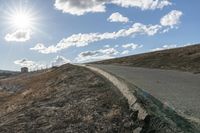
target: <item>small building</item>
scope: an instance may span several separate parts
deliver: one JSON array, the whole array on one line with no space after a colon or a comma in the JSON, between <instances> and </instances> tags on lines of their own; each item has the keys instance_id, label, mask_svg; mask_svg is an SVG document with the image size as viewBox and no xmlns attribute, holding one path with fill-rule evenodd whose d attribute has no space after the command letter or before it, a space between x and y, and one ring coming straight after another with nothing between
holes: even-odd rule
<instances>
[{"instance_id":1,"label":"small building","mask_svg":"<svg viewBox=\"0 0 200 133\"><path fill-rule=\"evenodd\" d=\"M28 68L26 67L22 67L21 69L21 73L28 73Z\"/></svg>"}]
</instances>

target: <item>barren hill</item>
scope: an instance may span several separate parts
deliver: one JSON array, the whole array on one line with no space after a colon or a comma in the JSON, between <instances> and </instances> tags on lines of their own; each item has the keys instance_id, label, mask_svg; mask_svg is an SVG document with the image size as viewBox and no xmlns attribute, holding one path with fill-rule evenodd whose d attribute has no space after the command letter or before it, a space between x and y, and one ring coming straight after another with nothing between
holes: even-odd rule
<instances>
[{"instance_id":1,"label":"barren hill","mask_svg":"<svg viewBox=\"0 0 200 133\"><path fill-rule=\"evenodd\" d=\"M196 45L195 45L184 47L166 50L153 52L141 54L130 56L119 58L107 60L96 62L93 63L95 64L113 64L130 66L137 67L153 68L164 69L171 69L184 71L188 71L196 73L199 73L200 71L200 44Z\"/></svg>"},{"instance_id":2,"label":"barren hill","mask_svg":"<svg viewBox=\"0 0 200 133\"><path fill-rule=\"evenodd\" d=\"M11 133L16 132L20 133L27 132L25 133L54 132L58 133L67 132L118 132L131 132L133 127L133 121L130 116L131 114L127 101L117 89L110 83L106 80L85 68L74 66L69 64L58 68L54 68L44 72L23 74L5 79L0 80L0 133Z\"/></svg>"},{"instance_id":3,"label":"barren hill","mask_svg":"<svg viewBox=\"0 0 200 133\"><path fill-rule=\"evenodd\" d=\"M84 67L76 66L69 64L43 71L21 74L9 77L10 78L0 79L0 133L42 133L46 132L50 133L91 133L95 132L106 133L134 133L148 133L152 132L159 133L170 133L186 131L188 133L196 133L196 126L179 116L174 111L167 107L163 109L163 105L155 99L153 99L145 93L141 91L137 91L134 95L138 97L137 102L144 106L148 112L144 119L140 119L137 107L134 109L129 105L127 100L115 86L105 78L94 72ZM150 103L156 103L155 105Z\"/></svg>"}]
</instances>

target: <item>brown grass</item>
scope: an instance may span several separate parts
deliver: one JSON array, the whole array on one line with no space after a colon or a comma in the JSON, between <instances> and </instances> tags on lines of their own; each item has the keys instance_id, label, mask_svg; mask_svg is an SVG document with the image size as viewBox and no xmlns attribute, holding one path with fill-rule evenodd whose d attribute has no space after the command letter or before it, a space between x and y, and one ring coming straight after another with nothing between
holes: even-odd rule
<instances>
[{"instance_id":1,"label":"brown grass","mask_svg":"<svg viewBox=\"0 0 200 133\"><path fill-rule=\"evenodd\" d=\"M107 60L104 61L94 62L94 64L113 64L129 66L138 67L152 68L165 69L179 70L183 71L187 71L191 72L198 73L200 72L200 46L199 44L197 45L189 46L185 47L172 49L168 50L159 51L155 52L147 53L136 55L125 57Z\"/></svg>"},{"instance_id":2,"label":"brown grass","mask_svg":"<svg viewBox=\"0 0 200 133\"><path fill-rule=\"evenodd\" d=\"M0 80L1 85L10 84L9 92L5 92L1 91L0 97L5 99L0 102L0 132L4 132L8 133L13 132L132 132L133 125L126 123L133 123L129 116L131 112L129 109L127 101L115 87L106 80L85 68L75 66L67 64L61 67L52 69L47 72L35 73L30 73L21 75L11 78ZM12 86L19 86L18 90L13 93L8 93L12 91Z\"/></svg>"}]
</instances>

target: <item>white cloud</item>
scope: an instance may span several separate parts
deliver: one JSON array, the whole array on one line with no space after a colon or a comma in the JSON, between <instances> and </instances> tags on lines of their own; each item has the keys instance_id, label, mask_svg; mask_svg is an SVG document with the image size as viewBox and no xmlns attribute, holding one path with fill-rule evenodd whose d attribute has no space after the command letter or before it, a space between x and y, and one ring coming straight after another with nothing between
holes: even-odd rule
<instances>
[{"instance_id":1,"label":"white cloud","mask_svg":"<svg viewBox=\"0 0 200 133\"><path fill-rule=\"evenodd\" d=\"M88 62L97 61L109 59L115 58L114 57L107 55L96 55L98 56L93 56L81 57L77 57L76 60L77 63L84 63Z\"/></svg>"},{"instance_id":2,"label":"white cloud","mask_svg":"<svg viewBox=\"0 0 200 133\"><path fill-rule=\"evenodd\" d=\"M37 46L36 44L34 48L30 48L33 50L42 50L46 48L44 45L45 44L38 43Z\"/></svg>"},{"instance_id":3,"label":"white cloud","mask_svg":"<svg viewBox=\"0 0 200 133\"><path fill-rule=\"evenodd\" d=\"M122 45L122 47L128 49L129 48L133 50L135 50L135 49L143 47L143 45L133 44L135 43L128 43L130 44L126 44Z\"/></svg>"},{"instance_id":4,"label":"white cloud","mask_svg":"<svg viewBox=\"0 0 200 133\"><path fill-rule=\"evenodd\" d=\"M68 13L74 15L82 15L89 12L105 12L106 9L105 4L107 0L55 0L55 5L54 3L55 8L64 12L64 13Z\"/></svg>"},{"instance_id":5,"label":"white cloud","mask_svg":"<svg viewBox=\"0 0 200 133\"><path fill-rule=\"evenodd\" d=\"M139 35L147 35L151 36L154 35L159 32L162 28L162 26L158 25L146 25L139 23L134 23L130 28L126 29L122 29L116 32L95 33L82 34L82 33L77 34L73 34L72 36L62 39L60 42L55 45L52 45L48 47L45 47L44 44L38 44L34 47L30 49L33 50L46 54L51 53L55 53L61 50L66 49L73 46L80 47L86 46L92 43L104 40L112 39L116 39L120 37L125 37Z\"/></svg>"},{"instance_id":6,"label":"white cloud","mask_svg":"<svg viewBox=\"0 0 200 133\"><path fill-rule=\"evenodd\" d=\"M174 29L172 27L168 27L164 29L163 28L163 32L162 30L161 33L165 33L169 32L170 29Z\"/></svg>"},{"instance_id":7,"label":"white cloud","mask_svg":"<svg viewBox=\"0 0 200 133\"><path fill-rule=\"evenodd\" d=\"M183 47L190 46L194 44L199 44L197 43L186 43L188 44L184 44Z\"/></svg>"},{"instance_id":8,"label":"white cloud","mask_svg":"<svg viewBox=\"0 0 200 133\"><path fill-rule=\"evenodd\" d=\"M47 68L45 67L50 66L60 66L67 63L70 63L71 61L62 56L57 56L57 57L52 60L54 61L47 63L49 64L45 64L33 61L26 59L22 59L14 61L14 64L19 65L21 67L27 67L31 70L35 70Z\"/></svg>"},{"instance_id":9,"label":"white cloud","mask_svg":"<svg viewBox=\"0 0 200 133\"><path fill-rule=\"evenodd\" d=\"M116 4L122 7L128 8L129 7L135 7L139 8L143 10L150 10L161 9L166 6L168 6L172 4L169 0L112 0L112 3Z\"/></svg>"},{"instance_id":10,"label":"white cloud","mask_svg":"<svg viewBox=\"0 0 200 133\"><path fill-rule=\"evenodd\" d=\"M125 55L129 54L129 50L125 50L121 52L121 55Z\"/></svg>"},{"instance_id":11,"label":"white cloud","mask_svg":"<svg viewBox=\"0 0 200 133\"><path fill-rule=\"evenodd\" d=\"M18 60L14 61L14 64L19 65L21 67L28 67L30 69L38 69L45 68L45 65L43 64L37 63L33 61L25 59L20 59L22 60Z\"/></svg>"},{"instance_id":12,"label":"white cloud","mask_svg":"<svg viewBox=\"0 0 200 133\"><path fill-rule=\"evenodd\" d=\"M106 10L106 4L114 4L125 8L134 7L139 8L143 10L150 10L161 9L166 6L171 5L171 2L168 0L55 0L55 1L54 5L57 10L61 10L62 12L67 13L74 15L83 15L90 12L94 13L97 12L105 12Z\"/></svg>"},{"instance_id":13,"label":"white cloud","mask_svg":"<svg viewBox=\"0 0 200 133\"><path fill-rule=\"evenodd\" d=\"M98 52L106 55L117 55L118 53L118 51L116 49L112 48L108 48L106 49L102 49L98 50Z\"/></svg>"},{"instance_id":14,"label":"white cloud","mask_svg":"<svg viewBox=\"0 0 200 133\"><path fill-rule=\"evenodd\" d=\"M124 44L123 43L122 48L127 49L123 51L122 50L121 55L125 55L130 54L128 53L132 50L135 50L139 48L142 48L144 46L142 45L141 45L133 43L127 43L129 44Z\"/></svg>"},{"instance_id":15,"label":"white cloud","mask_svg":"<svg viewBox=\"0 0 200 133\"><path fill-rule=\"evenodd\" d=\"M168 45L164 45L161 47L153 49L150 50L152 51L157 51L169 49L176 48L184 47L189 46L195 44L199 44L197 43L188 43L184 44L174 44Z\"/></svg>"},{"instance_id":16,"label":"white cloud","mask_svg":"<svg viewBox=\"0 0 200 133\"><path fill-rule=\"evenodd\" d=\"M106 45L103 47L108 48L110 47L110 45Z\"/></svg>"},{"instance_id":17,"label":"white cloud","mask_svg":"<svg viewBox=\"0 0 200 133\"><path fill-rule=\"evenodd\" d=\"M37 51L44 54L55 53L58 51L58 48L52 45L48 47L47 47L43 44L41 43L36 44L33 48L30 48L30 50L32 50Z\"/></svg>"},{"instance_id":18,"label":"white cloud","mask_svg":"<svg viewBox=\"0 0 200 133\"><path fill-rule=\"evenodd\" d=\"M94 51L89 51L81 52L75 60L76 60L76 62L80 63L84 62L95 61L107 59L114 58L114 56L118 54L119 53L116 49L112 48L109 48L105 49L101 49Z\"/></svg>"},{"instance_id":19,"label":"white cloud","mask_svg":"<svg viewBox=\"0 0 200 133\"><path fill-rule=\"evenodd\" d=\"M165 45L161 47L150 50L152 51L158 51L163 50L170 49L178 47L178 46L174 44L172 45Z\"/></svg>"},{"instance_id":20,"label":"white cloud","mask_svg":"<svg viewBox=\"0 0 200 133\"><path fill-rule=\"evenodd\" d=\"M118 45L113 46L116 48L117 48L120 46Z\"/></svg>"},{"instance_id":21,"label":"white cloud","mask_svg":"<svg viewBox=\"0 0 200 133\"><path fill-rule=\"evenodd\" d=\"M66 64L66 63L70 63L71 61L62 56L58 56L53 60L52 65L55 66L60 66Z\"/></svg>"},{"instance_id":22,"label":"white cloud","mask_svg":"<svg viewBox=\"0 0 200 133\"><path fill-rule=\"evenodd\" d=\"M100 54L107 55L117 55L118 53L118 51L114 48L108 48L104 49L100 49L95 51L91 51L81 52L79 55L82 57L92 56Z\"/></svg>"},{"instance_id":23,"label":"white cloud","mask_svg":"<svg viewBox=\"0 0 200 133\"><path fill-rule=\"evenodd\" d=\"M79 57L84 57L91 56L95 56L99 54L99 52L97 51L84 51L86 52L81 52L79 55Z\"/></svg>"},{"instance_id":24,"label":"white cloud","mask_svg":"<svg viewBox=\"0 0 200 133\"><path fill-rule=\"evenodd\" d=\"M110 16L107 20L107 21L112 22L120 22L125 23L129 22L129 19L128 18L123 16L123 15L118 12L116 12L110 15Z\"/></svg>"},{"instance_id":25,"label":"white cloud","mask_svg":"<svg viewBox=\"0 0 200 133\"><path fill-rule=\"evenodd\" d=\"M26 30L18 29L20 30L16 30L16 31L12 33L8 33L5 37L5 40L9 42L11 41L18 42L24 42L30 40L31 36L31 31L30 30Z\"/></svg>"},{"instance_id":26,"label":"white cloud","mask_svg":"<svg viewBox=\"0 0 200 133\"><path fill-rule=\"evenodd\" d=\"M165 45L159 48L152 49L152 51L157 51L169 49L178 47L175 45Z\"/></svg>"},{"instance_id":27,"label":"white cloud","mask_svg":"<svg viewBox=\"0 0 200 133\"><path fill-rule=\"evenodd\" d=\"M183 14L181 11L175 10L173 10L161 18L160 22L162 26L167 26L174 27L172 26L176 25L180 23L180 19Z\"/></svg>"}]
</instances>

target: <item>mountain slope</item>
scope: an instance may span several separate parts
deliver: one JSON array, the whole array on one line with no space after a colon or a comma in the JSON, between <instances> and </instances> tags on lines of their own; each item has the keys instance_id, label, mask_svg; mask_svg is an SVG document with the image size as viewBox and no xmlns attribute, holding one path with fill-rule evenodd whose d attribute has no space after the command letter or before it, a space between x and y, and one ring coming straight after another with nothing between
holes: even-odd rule
<instances>
[{"instance_id":1,"label":"mountain slope","mask_svg":"<svg viewBox=\"0 0 200 133\"><path fill-rule=\"evenodd\" d=\"M167 50L153 52L136 55L125 57L107 60L96 62L93 63L95 64L113 64L130 66L137 67L153 68L164 69L171 69L184 71L188 71L196 73L200 72L200 44L196 45L178 48Z\"/></svg>"}]
</instances>

